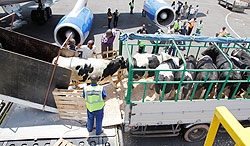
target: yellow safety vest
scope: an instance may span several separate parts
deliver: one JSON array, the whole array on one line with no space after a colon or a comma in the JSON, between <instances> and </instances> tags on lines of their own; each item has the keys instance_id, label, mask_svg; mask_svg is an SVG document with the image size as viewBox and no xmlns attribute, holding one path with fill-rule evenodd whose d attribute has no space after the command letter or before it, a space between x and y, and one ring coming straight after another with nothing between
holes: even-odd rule
<instances>
[{"instance_id":1,"label":"yellow safety vest","mask_svg":"<svg viewBox=\"0 0 250 146\"><path fill-rule=\"evenodd\" d=\"M85 98L87 109L91 112L95 111L100 110L104 107L104 103L102 95L103 89L103 87L101 86L86 86L84 89L85 94Z\"/></svg>"},{"instance_id":2,"label":"yellow safety vest","mask_svg":"<svg viewBox=\"0 0 250 146\"><path fill-rule=\"evenodd\" d=\"M134 8L134 3L132 1L130 6L133 8Z\"/></svg>"},{"instance_id":3,"label":"yellow safety vest","mask_svg":"<svg viewBox=\"0 0 250 146\"><path fill-rule=\"evenodd\" d=\"M181 27L180 22L176 21L175 20L174 29L174 30L182 28Z\"/></svg>"},{"instance_id":4,"label":"yellow safety vest","mask_svg":"<svg viewBox=\"0 0 250 146\"><path fill-rule=\"evenodd\" d=\"M141 47L145 46L146 42L146 40L140 40L139 43L140 48Z\"/></svg>"}]
</instances>

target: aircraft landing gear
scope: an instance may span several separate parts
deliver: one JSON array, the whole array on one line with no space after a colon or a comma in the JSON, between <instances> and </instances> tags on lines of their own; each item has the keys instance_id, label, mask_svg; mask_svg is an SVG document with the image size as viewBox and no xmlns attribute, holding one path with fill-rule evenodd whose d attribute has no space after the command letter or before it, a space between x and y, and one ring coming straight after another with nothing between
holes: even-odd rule
<instances>
[{"instance_id":1,"label":"aircraft landing gear","mask_svg":"<svg viewBox=\"0 0 250 146\"><path fill-rule=\"evenodd\" d=\"M37 22L38 24L42 24L46 23L48 19L52 16L52 11L50 7L48 7L44 8L42 3L41 0L39 0L39 8L38 6L37 10L32 10L31 13L31 18L33 22Z\"/></svg>"}]
</instances>

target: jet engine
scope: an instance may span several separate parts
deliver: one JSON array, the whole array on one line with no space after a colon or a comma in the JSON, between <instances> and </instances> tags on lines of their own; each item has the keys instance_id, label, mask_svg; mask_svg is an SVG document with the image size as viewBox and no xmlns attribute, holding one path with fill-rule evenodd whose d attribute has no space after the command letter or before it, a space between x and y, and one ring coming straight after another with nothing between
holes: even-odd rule
<instances>
[{"instance_id":1,"label":"jet engine","mask_svg":"<svg viewBox=\"0 0 250 146\"><path fill-rule=\"evenodd\" d=\"M146 0L144 3L144 10L145 10L148 17L154 22L158 25L165 26L170 25L175 19L175 13L173 9L172 9L170 5L165 2L163 1L165 0Z\"/></svg>"},{"instance_id":2,"label":"jet engine","mask_svg":"<svg viewBox=\"0 0 250 146\"><path fill-rule=\"evenodd\" d=\"M61 19L57 25L54 31L54 38L57 44L62 45L63 43L71 32L72 32L72 36L71 38L75 39L77 45L78 43L82 44L88 36L93 22L93 15L92 11L88 8L86 8L87 1L85 0L78 0L71 12L70 12Z\"/></svg>"}]
</instances>

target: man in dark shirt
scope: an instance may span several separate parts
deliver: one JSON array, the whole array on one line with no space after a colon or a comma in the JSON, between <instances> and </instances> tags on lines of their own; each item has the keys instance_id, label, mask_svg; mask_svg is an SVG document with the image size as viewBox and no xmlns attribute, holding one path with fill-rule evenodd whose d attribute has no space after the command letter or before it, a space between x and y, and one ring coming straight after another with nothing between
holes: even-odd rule
<instances>
[{"instance_id":1,"label":"man in dark shirt","mask_svg":"<svg viewBox=\"0 0 250 146\"><path fill-rule=\"evenodd\" d=\"M114 18L114 28L116 28L118 23L118 19L120 15L120 14L117 9L116 10L113 14Z\"/></svg>"},{"instance_id":2,"label":"man in dark shirt","mask_svg":"<svg viewBox=\"0 0 250 146\"><path fill-rule=\"evenodd\" d=\"M148 34L148 32L146 28L146 25L144 24L143 23L142 28L140 28L137 32L137 33L142 34L143 31L146 31L146 34Z\"/></svg>"},{"instance_id":3,"label":"man in dark shirt","mask_svg":"<svg viewBox=\"0 0 250 146\"><path fill-rule=\"evenodd\" d=\"M68 49L74 51L76 51L76 44L75 46L76 43L74 39L70 39L69 42L69 44Z\"/></svg>"},{"instance_id":4,"label":"man in dark shirt","mask_svg":"<svg viewBox=\"0 0 250 146\"><path fill-rule=\"evenodd\" d=\"M110 24L112 19L112 15L111 10L109 7L108 10L107 14L108 20L108 29L112 28L110 26Z\"/></svg>"}]
</instances>

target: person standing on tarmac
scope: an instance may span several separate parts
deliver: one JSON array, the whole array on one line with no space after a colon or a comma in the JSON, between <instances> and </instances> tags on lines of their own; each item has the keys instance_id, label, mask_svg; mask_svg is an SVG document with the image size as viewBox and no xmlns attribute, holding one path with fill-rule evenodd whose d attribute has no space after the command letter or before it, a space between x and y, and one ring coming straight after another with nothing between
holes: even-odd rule
<instances>
[{"instance_id":1,"label":"person standing on tarmac","mask_svg":"<svg viewBox=\"0 0 250 146\"><path fill-rule=\"evenodd\" d=\"M117 9L116 10L113 14L114 18L114 24L113 22L114 28L116 28L118 23L118 19L120 15L120 14Z\"/></svg>"},{"instance_id":2,"label":"person standing on tarmac","mask_svg":"<svg viewBox=\"0 0 250 146\"><path fill-rule=\"evenodd\" d=\"M181 22L179 17L174 23L174 30L175 32L179 32L179 30L181 27Z\"/></svg>"},{"instance_id":3,"label":"person standing on tarmac","mask_svg":"<svg viewBox=\"0 0 250 146\"><path fill-rule=\"evenodd\" d=\"M188 34L189 36L192 32L192 28L193 29L196 18L192 18L188 23L189 23L188 28L187 36Z\"/></svg>"},{"instance_id":4,"label":"person standing on tarmac","mask_svg":"<svg viewBox=\"0 0 250 146\"><path fill-rule=\"evenodd\" d=\"M148 34L148 33L145 23L144 25L143 23L142 28L140 28L137 32L137 33L142 34L143 31L147 32L145 33Z\"/></svg>"},{"instance_id":5,"label":"person standing on tarmac","mask_svg":"<svg viewBox=\"0 0 250 146\"><path fill-rule=\"evenodd\" d=\"M108 20L108 29L112 28L110 26L110 24L112 20L112 15L111 10L112 9L108 8L107 16Z\"/></svg>"},{"instance_id":6,"label":"person standing on tarmac","mask_svg":"<svg viewBox=\"0 0 250 146\"><path fill-rule=\"evenodd\" d=\"M219 37L223 37L227 35L226 27L223 27L221 32L219 33Z\"/></svg>"},{"instance_id":7,"label":"person standing on tarmac","mask_svg":"<svg viewBox=\"0 0 250 146\"><path fill-rule=\"evenodd\" d=\"M133 14L134 4L134 0L133 0L129 3L130 9L130 14Z\"/></svg>"},{"instance_id":8,"label":"person standing on tarmac","mask_svg":"<svg viewBox=\"0 0 250 146\"><path fill-rule=\"evenodd\" d=\"M93 75L90 76L91 84L83 88L83 98L84 98L86 102L87 112L87 130L90 132L92 132L94 124L94 120L96 116L96 135L100 135L103 131L102 130L102 123L104 112L104 104L105 106L104 100L107 96L105 89L101 86L97 85L98 80L98 76L93 74Z\"/></svg>"},{"instance_id":9,"label":"person standing on tarmac","mask_svg":"<svg viewBox=\"0 0 250 146\"><path fill-rule=\"evenodd\" d=\"M203 27L203 21L201 19L200 22L197 27L196 31L196 35L200 35L201 31Z\"/></svg>"}]
</instances>

